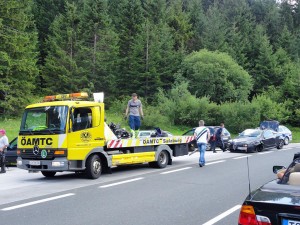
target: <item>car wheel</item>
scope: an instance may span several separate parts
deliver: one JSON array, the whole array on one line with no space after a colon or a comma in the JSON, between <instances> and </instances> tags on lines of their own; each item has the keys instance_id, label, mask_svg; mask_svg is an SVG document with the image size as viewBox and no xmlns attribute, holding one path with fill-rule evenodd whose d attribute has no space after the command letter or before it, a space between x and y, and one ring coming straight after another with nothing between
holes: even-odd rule
<instances>
[{"instance_id":1,"label":"car wheel","mask_svg":"<svg viewBox=\"0 0 300 225\"><path fill-rule=\"evenodd\" d=\"M41 171L42 174L46 177L54 177L56 173L57 172L51 171Z\"/></svg>"},{"instance_id":2,"label":"car wheel","mask_svg":"<svg viewBox=\"0 0 300 225\"><path fill-rule=\"evenodd\" d=\"M259 146L256 146L253 151L253 153L257 153L259 150Z\"/></svg>"},{"instance_id":3,"label":"car wheel","mask_svg":"<svg viewBox=\"0 0 300 225\"><path fill-rule=\"evenodd\" d=\"M284 139L284 145L288 145L289 143L289 139L290 138L286 137Z\"/></svg>"},{"instance_id":4,"label":"car wheel","mask_svg":"<svg viewBox=\"0 0 300 225\"><path fill-rule=\"evenodd\" d=\"M284 145L284 140L280 140L279 145L278 143L277 149L282 149Z\"/></svg>"},{"instance_id":5,"label":"car wheel","mask_svg":"<svg viewBox=\"0 0 300 225\"><path fill-rule=\"evenodd\" d=\"M263 150L263 146L262 145L258 145L257 147L256 145L256 151L258 152L262 152Z\"/></svg>"}]
</instances>

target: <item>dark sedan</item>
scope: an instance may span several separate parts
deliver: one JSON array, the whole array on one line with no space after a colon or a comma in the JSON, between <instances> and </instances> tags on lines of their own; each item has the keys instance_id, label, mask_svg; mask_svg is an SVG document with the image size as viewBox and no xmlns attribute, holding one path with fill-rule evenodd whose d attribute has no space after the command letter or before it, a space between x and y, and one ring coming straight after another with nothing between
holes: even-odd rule
<instances>
[{"instance_id":1,"label":"dark sedan","mask_svg":"<svg viewBox=\"0 0 300 225\"><path fill-rule=\"evenodd\" d=\"M281 149L284 145L284 141L282 136L278 134L274 131L270 130L250 129L246 129L245 131L241 133L238 137L229 141L228 144L229 149L232 153L233 151L254 152L260 152L267 149L276 148Z\"/></svg>"},{"instance_id":2,"label":"dark sedan","mask_svg":"<svg viewBox=\"0 0 300 225\"><path fill-rule=\"evenodd\" d=\"M6 161L7 165L16 165L17 153L17 141L18 139L16 138L14 139L10 142L8 147L7 148L6 157Z\"/></svg>"},{"instance_id":3,"label":"dark sedan","mask_svg":"<svg viewBox=\"0 0 300 225\"><path fill-rule=\"evenodd\" d=\"M300 225L300 158L298 158L285 170L284 175L281 179L274 180L266 184L253 192L248 196L244 202L240 212L239 220L238 225L243 225ZM278 166L273 168L274 173L277 173Z\"/></svg>"}]
</instances>

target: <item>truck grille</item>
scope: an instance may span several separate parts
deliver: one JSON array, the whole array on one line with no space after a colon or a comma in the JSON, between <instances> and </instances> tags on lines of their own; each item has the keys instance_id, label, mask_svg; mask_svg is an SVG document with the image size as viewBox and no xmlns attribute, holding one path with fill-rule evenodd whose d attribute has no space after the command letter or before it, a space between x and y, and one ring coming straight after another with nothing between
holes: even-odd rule
<instances>
[{"instance_id":1,"label":"truck grille","mask_svg":"<svg viewBox=\"0 0 300 225\"><path fill-rule=\"evenodd\" d=\"M50 149L45 150L47 151L47 156L43 158L41 155L41 149L38 154L34 154L32 149L22 149L20 152L20 157L23 159L34 159L45 160L49 160L54 159L54 150L48 150Z\"/></svg>"}]
</instances>

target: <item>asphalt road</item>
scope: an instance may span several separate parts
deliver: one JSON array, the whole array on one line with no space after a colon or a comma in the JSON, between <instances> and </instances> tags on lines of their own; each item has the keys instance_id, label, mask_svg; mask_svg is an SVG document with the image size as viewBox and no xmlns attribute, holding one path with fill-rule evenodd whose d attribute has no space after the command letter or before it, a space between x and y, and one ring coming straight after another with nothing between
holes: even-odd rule
<instances>
[{"instance_id":1,"label":"asphalt road","mask_svg":"<svg viewBox=\"0 0 300 225\"><path fill-rule=\"evenodd\" d=\"M240 206L248 193L247 164L247 155L249 160L251 184L252 190L275 178L272 169L273 165L287 165L291 162L293 154L300 151L300 144L290 144L282 149L250 154L219 152L215 154L207 151L207 162L205 167L201 168L197 165L199 153L189 156L175 158L173 165L163 169L153 169L145 165L115 168L112 174L104 174L97 180L87 180L83 175L70 173L62 173L51 179L45 178L40 174L29 174L25 171L13 167L5 174L0 174L0 225L9 225L46 224L53 225L83 225L87 224L116 225L131 225L135 224L152 225L160 224L167 225L185 225L189 224L220 225L233 225L237 224Z\"/></svg>"}]
</instances>

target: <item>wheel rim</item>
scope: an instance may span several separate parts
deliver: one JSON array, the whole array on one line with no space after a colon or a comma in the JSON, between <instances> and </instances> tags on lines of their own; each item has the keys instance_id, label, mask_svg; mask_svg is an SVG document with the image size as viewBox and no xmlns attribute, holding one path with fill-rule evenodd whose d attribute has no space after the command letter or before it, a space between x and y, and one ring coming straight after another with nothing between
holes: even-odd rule
<instances>
[{"instance_id":1,"label":"wheel rim","mask_svg":"<svg viewBox=\"0 0 300 225\"><path fill-rule=\"evenodd\" d=\"M167 158L166 154L164 153L166 152L161 152L159 158L160 165L161 164L163 165L166 164Z\"/></svg>"},{"instance_id":2,"label":"wheel rim","mask_svg":"<svg viewBox=\"0 0 300 225\"><path fill-rule=\"evenodd\" d=\"M101 170L101 162L99 160L95 160L93 163L93 168L94 174L99 174Z\"/></svg>"},{"instance_id":3,"label":"wheel rim","mask_svg":"<svg viewBox=\"0 0 300 225\"><path fill-rule=\"evenodd\" d=\"M285 144L287 145L289 142L288 138L286 137L284 141Z\"/></svg>"},{"instance_id":4,"label":"wheel rim","mask_svg":"<svg viewBox=\"0 0 300 225\"><path fill-rule=\"evenodd\" d=\"M282 148L284 144L284 141L281 141L280 144L280 148Z\"/></svg>"}]
</instances>

